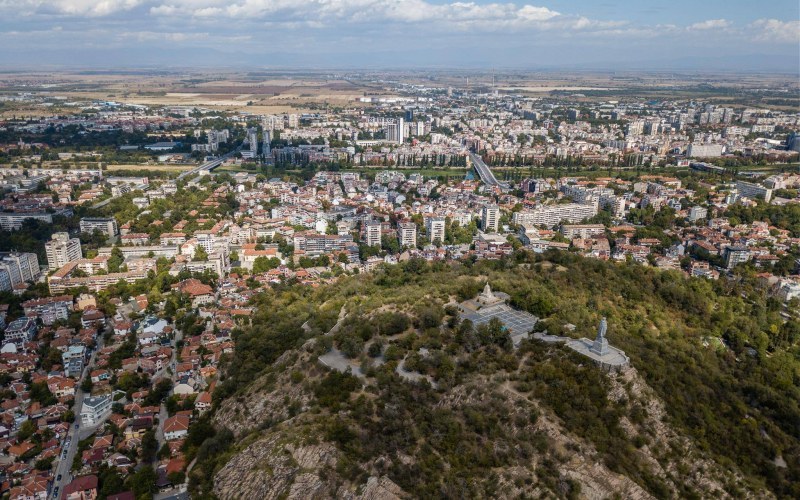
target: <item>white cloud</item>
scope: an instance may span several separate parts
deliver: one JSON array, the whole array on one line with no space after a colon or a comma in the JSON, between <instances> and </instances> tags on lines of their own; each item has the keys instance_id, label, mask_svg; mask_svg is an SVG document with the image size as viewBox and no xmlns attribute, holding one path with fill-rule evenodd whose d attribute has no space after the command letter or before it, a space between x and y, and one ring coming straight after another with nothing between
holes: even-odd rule
<instances>
[{"instance_id":1,"label":"white cloud","mask_svg":"<svg viewBox=\"0 0 800 500\"><path fill-rule=\"evenodd\" d=\"M760 42L795 43L800 43L800 20L790 21L782 21L775 19L760 19L753 22L750 27L755 31L754 40Z\"/></svg>"},{"instance_id":2,"label":"white cloud","mask_svg":"<svg viewBox=\"0 0 800 500\"><path fill-rule=\"evenodd\" d=\"M690 30L709 30L724 29L729 27L733 24L731 22L725 19L712 19L692 24L689 27Z\"/></svg>"},{"instance_id":3,"label":"white cloud","mask_svg":"<svg viewBox=\"0 0 800 500\"><path fill-rule=\"evenodd\" d=\"M475 30L486 31L536 29L542 30L559 29L580 30L621 26L625 22L602 22L579 16L566 15L543 6L495 2L486 4L460 1L441 4L423 0L196 0L165 0L152 5L149 11L152 16L190 16L196 19L219 17L274 22L277 18L289 24L312 21L318 25L330 25L342 22L363 23L375 22L416 23L436 22L439 29Z\"/></svg>"},{"instance_id":4,"label":"white cloud","mask_svg":"<svg viewBox=\"0 0 800 500\"><path fill-rule=\"evenodd\" d=\"M92 17L106 16L115 13L132 9L145 2L147 0L0 0L0 11L5 10L13 11L18 14L29 15L37 13Z\"/></svg>"}]
</instances>

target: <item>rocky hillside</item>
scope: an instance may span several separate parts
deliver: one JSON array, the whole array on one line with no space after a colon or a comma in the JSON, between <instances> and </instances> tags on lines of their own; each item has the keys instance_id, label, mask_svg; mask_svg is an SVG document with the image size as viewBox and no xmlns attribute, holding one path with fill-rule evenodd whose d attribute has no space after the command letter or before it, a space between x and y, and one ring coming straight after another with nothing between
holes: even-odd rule
<instances>
[{"instance_id":1,"label":"rocky hillside","mask_svg":"<svg viewBox=\"0 0 800 500\"><path fill-rule=\"evenodd\" d=\"M511 263L444 267L417 263L355 278L313 291L295 287L281 288L261 298L264 306L253 328L237 335L237 350L215 395L215 409L191 453L198 459L189 477L196 497L237 498L370 498L487 497L662 498L791 497L798 489L798 430L789 424L797 415L797 371L789 375L790 384L771 386L753 399L758 382L739 372L745 362L763 378L775 370L766 360L790 350L779 345L750 357L752 341L742 337L741 357L732 341L738 332L718 334L722 342L710 342L716 323L731 324L720 312L740 306L741 288L714 289L705 284L645 269L579 260L529 259ZM561 345L528 340L513 348L503 325L491 323L477 327L463 319L453 304L476 295L486 281L510 295L512 303L542 318L536 328L574 336L590 336L601 314L609 318L609 340L629 353L633 367L620 373L605 373L587 359ZM790 321L779 326L779 333L796 326ZM726 438L718 419L729 424ZM663 368L666 363L683 363L670 369ZM707 306L712 316L698 314ZM736 445L724 444L734 436Z\"/></svg>"}]
</instances>

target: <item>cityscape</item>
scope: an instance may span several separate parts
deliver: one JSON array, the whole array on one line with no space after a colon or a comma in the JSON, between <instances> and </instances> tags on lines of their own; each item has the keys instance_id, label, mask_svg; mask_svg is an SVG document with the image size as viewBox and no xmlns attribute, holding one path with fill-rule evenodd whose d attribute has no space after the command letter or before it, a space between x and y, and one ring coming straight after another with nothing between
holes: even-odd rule
<instances>
[{"instance_id":1,"label":"cityscape","mask_svg":"<svg viewBox=\"0 0 800 500\"><path fill-rule=\"evenodd\" d=\"M478 19L516 33L532 47L554 42L566 54L592 44L584 36L630 36L631 21L606 20L590 6L403 2L330 5L321 1L281 7L261 2L66 2L23 2L19 37L44 26L55 34L29 49L42 55L21 65L11 54L0 55L0 494L10 500L346 498L799 498L800 483L800 9L786 2L783 15L735 1L726 19L694 20L678 35L649 13L641 20L678 56L685 39L702 32L708 57L726 61L729 37L753 36L753 49L788 55L780 67L742 57L742 67L669 63L638 64L646 49L633 49L606 69L585 61L512 64L509 53L486 65L478 48L475 64L439 62L458 35L517 51L505 34L475 27ZM209 16L240 20L241 48L225 65L228 40L201 65L181 51L204 48L207 38L176 32L174 64L163 63L149 35L109 44L107 55L125 54L130 63L108 64L91 38L63 38L60 22L69 33L95 18L98 30L128 16L133 28L155 15L166 28L180 10L202 29ZM256 21L275 15L275 25L325 55L325 40L338 40L343 54L356 51L371 31L337 39L330 30L385 21L386 36L363 66L297 56L297 64L252 63ZM410 37L438 17L443 31L431 35L432 52L411 65L380 51L400 22ZM74 63L56 63L52 39L75 53ZM570 28L577 35L540 42L535 33ZM293 30L303 15L313 35ZM10 33L17 13L0 22Z\"/></svg>"}]
</instances>

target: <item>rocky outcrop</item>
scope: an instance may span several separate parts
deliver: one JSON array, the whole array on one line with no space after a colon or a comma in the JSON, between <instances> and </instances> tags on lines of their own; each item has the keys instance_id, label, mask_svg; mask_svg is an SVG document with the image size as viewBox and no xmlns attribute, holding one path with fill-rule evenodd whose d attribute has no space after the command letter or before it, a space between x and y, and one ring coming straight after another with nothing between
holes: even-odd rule
<instances>
[{"instance_id":1,"label":"rocky outcrop","mask_svg":"<svg viewBox=\"0 0 800 500\"><path fill-rule=\"evenodd\" d=\"M262 499L295 498L300 499L329 498L335 490L335 485L321 478L319 470L335 468L338 456L335 446L326 443L314 445L302 446L285 441L281 434L274 433L251 444L235 456L216 474L214 482L214 494L221 499L257 498Z\"/></svg>"},{"instance_id":2,"label":"rocky outcrop","mask_svg":"<svg viewBox=\"0 0 800 500\"><path fill-rule=\"evenodd\" d=\"M251 444L234 456L214 477L214 494L221 499L307 499L340 498L350 500L399 500L409 498L408 494L386 476L370 477L363 485L337 484L335 469L340 455L335 446L329 443L302 445L287 441L284 435L278 431Z\"/></svg>"},{"instance_id":3,"label":"rocky outcrop","mask_svg":"<svg viewBox=\"0 0 800 500\"><path fill-rule=\"evenodd\" d=\"M311 356L306 352L299 353L292 351L285 354L274 363L274 368L250 384L245 392L224 401L214 415L215 424L228 428L237 436L242 436L259 427L264 428L273 426L307 410L311 397L304 389L299 379L292 380L293 373L307 373L309 368L301 366Z\"/></svg>"},{"instance_id":4,"label":"rocky outcrop","mask_svg":"<svg viewBox=\"0 0 800 500\"><path fill-rule=\"evenodd\" d=\"M633 367L610 378L611 386L607 397L616 404L627 406L637 403L641 408L641 420L635 424L625 417L620 419L620 424L630 437L647 436L647 441L638 452L640 459L647 462L651 471L675 490L679 490L682 485L687 485L705 498L731 498L725 487L733 484L745 491L751 490L742 476L732 468L724 467L703 454L686 436L680 434L668 424L667 413L663 403ZM774 498L768 491L753 492L753 498ZM664 453L663 450L680 449L679 453Z\"/></svg>"}]
</instances>

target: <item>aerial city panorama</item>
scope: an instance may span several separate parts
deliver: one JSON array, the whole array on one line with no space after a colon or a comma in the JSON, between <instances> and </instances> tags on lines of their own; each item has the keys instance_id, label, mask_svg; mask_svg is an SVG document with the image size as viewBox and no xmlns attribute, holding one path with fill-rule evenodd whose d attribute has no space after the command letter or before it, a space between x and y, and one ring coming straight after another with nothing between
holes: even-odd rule
<instances>
[{"instance_id":1,"label":"aerial city panorama","mask_svg":"<svg viewBox=\"0 0 800 500\"><path fill-rule=\"evenodd\" d=\"M658 1L637 0L0 0L0 500L51 500L772 499L800 499L800 4L795 0Z\"/></svg>"}]
</instances>

